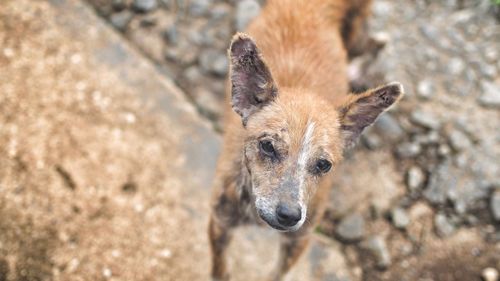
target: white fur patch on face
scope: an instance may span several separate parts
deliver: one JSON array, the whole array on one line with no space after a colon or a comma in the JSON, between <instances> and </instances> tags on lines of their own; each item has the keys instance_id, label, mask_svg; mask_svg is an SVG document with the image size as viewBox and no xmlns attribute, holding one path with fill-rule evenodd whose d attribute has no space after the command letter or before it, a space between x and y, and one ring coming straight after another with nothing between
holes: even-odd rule
<instances>
[{"instance_id":1,"label":"white fur patch on face","mask_svg":"<svg viewBox=\"0 0 500 281\"><path fill-rule=\"evenodd\" d=\"M303 212L303 218L305 218L306 208L304 201L305 189L307 188L304 186L305 180L307 173L307 162L312 152L312 147L313 143L312 142L313 134L315 127L315 123L309 120L303 138L300 151L298 156L297 169L299 181L299 204L301 205Z\"/></svg>"},{"instance_id":2,"label":"white fur patch on face","mask_svg":"<svg viewBox=\"0 0 500 281\"><path fill-rule=\"evenodd\" d=\"M315 123L313 122L308 121L305 133L303 138L301 147L298 158L298 166L300 170L306 169L305 168L312 149L312 140L313 134L315 127Z\"/></svg>"}]
</instances>

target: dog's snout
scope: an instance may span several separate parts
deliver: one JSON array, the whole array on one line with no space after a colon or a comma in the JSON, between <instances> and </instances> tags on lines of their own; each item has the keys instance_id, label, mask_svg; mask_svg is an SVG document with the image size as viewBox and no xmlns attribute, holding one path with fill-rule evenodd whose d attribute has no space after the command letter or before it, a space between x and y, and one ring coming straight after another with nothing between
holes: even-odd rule
<instances>
[{"instance_id":1,"label":"dog's snout","mask_svg":"<svg viewBox=\"0 0 500 281\"><path fill-rule=\"evenodd\" d=\"M302 217L302 212L300 206L297 204L280 203L277 207L276 211L278 222L282 225L288 227L296 225L301 219Z\"/></svg>"}]
</instances>

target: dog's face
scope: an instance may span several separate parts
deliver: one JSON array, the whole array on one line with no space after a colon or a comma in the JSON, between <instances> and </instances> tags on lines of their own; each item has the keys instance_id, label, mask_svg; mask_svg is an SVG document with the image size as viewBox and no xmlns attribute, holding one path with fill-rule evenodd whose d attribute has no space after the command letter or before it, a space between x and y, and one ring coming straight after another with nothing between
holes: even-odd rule
<instances>
[{"instance_id":1,"label":"dog's face","mask_svg":"<svg viewBox=\"0 0 500 281\"><path fill-rule=\"evenodd\" d=\"M332 172L334 165L341 160L344 147L349 146L355 141L365 127L371 124L379 114L396 101L402 93L402 87L398 84L391 84L362 94L349 96L344 106L337 108L313 93L300 89L278 88L255 43L247 36L238 33L230 46L232 107L241 116L246 132L244 147L244 156L245 164L251 176L254 204L260 217L272 227L282 231L297 231L306 220L309 201L314 196L317 186Z\"/></svg>"},{"instance_id":2,"label":"dog's face","mask_svg":"<svg viewBox=\"0 0 500 281\"><path fill-rule=\"evenodd\" d=\"M327 103L321 103L311 98L309 94L304 92L296 93L291 89L280 89L280 94L274 101L253 114L247 121L244 149L245 164L251 175L253 195L255 199L255 206L261 218L274 228L285 231L294 231L300 228L306 219L309 199L315 192L316 187L325 176L330 173L335 164L341 160L342 150L342 142L339 129L340 125L336 114L324 114L324 110L329 109ZM284 97L291 95L297 98L292 99Z\"/></svg>"}]
</instances>

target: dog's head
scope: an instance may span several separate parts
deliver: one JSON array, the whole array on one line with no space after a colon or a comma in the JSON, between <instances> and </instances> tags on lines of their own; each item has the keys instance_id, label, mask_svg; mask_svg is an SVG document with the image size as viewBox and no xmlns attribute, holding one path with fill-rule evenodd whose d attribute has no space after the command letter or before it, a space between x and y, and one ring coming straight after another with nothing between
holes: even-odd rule
<instances>
[{"instance_id":1,"label":"dog's head","mask_svg":"<svg viewBox=\"0 0 500 281\"><path fill-rule=\"evenodd\" d=\"M283 231L296 231L301 227L306 219L309 201L314 195L317 187L341 160L344 148L354 143L364 128L374 122L377 116L399 99L403 91L402 86L398 83L394 83L356 95L349 95L342 106L335 106L330 102L304 89L279 88L274 81L272 75L254 41L242 33L235 35L229 50L232 103L233 110L240 115L245 128L244 155L245 164L251 176L253 198L259 216L273 228Z\"/></svg>"}]
</instances>

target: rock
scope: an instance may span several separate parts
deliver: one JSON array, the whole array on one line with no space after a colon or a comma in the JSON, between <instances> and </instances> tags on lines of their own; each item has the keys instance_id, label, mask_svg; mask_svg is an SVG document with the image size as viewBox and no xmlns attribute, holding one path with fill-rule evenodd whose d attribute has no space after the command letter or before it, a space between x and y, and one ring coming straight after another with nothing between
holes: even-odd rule
<instances>
[{"instance_id":1,"label":"rock","mask_svg":"<svg viewBox=\"0 0 500 281\"><path fill-rule=\"evenodd\" d=\"M453 129L449 134L449 139L451 147L456 151L460 151L465 150L471 147L472 143L466 134L459 130Z\"/></svg>"},{"instance_id":2,"label":"rock","mask_svg":"<svg viewBox=\"0 0 500 281\"><path fill-rule=\"evenodd\" d=\"M437 144L438 144L440 140L440 136L438 131L433 130L424 135L420 134L415 136L413 140L418 143L422 145Z\"/></svg>"},{"instance_id":3,"label":"rock","mask_svg":"<svg viewBox=\"0 0 500 281\"><path fill-rule=\"evenodd\" d=\"M157 1L155 0L134 0L132 6L137 12L150 12L157 8Z\"/></svg>"},{"instance_id":4,"label":"rock","mask_svg":"<svg viewBox=\"0 0 500 281\"><path fill-rule=\"evenodd\" d=\"M490 201L490 207L493 217L496 221L500 221L500 190L498 190L492 194Z\"/></svg>"},{"instance_id":5,"label":"rock","mask_svg":"<svg viewBox=\"0 0 500 281\"><path fill-rule=\"evenodd\" d=\"M427 23L423 23L423 24L419 26L419 29L422 34L430 41L434 43L439 40L440 36L440 34L436 26L430 25Z\"/></svg>"},{"instance_id":6,"label":"rock","mask_svg":"<svg viewBox=\"0 0 500 281\"><path fill-rule=\"evenodd\" d=\"M190 66L183 72L183 76L188 82L193 83L200 80L203 76L197 66Z\"/></svg>"},{"instance_id":7,"label":"rock","mask_svg":"<svg viewBox=\"0 0 500 281\"><path fill-rule=\"evenodd\" d=\"M420 167L416 166L412 166L408 171L407 174L406 183L410 191L414 191L421 187L425 180L425 174Z\"/></svg>"},{"instance_id":8,"label":"rock","mask_svg":"<svg viewBox=\"0 0 500 281\"><path fill-rule=\"evenodd\" d=\"M487 77L492 78L494 79L498 74L497 68L493 65L485 64L483 63L479 65L481 73Z\"/></svg>"},{"instance_id":9,"label":"rock","mask_svg":"<svg viewBox=\"0 0 500 281\"><path fill-rule=\"evenodd\" d=\"M395 227L399 229L405 229L409 223L411 221L410 220L405 210L399 207L398 207L391 209L391 216L392 222Z\"/></svg>"},{"instance_id":10,"label":"rock","mask_svg":"<svg viewBox=\"0 0 500 281\"><path fill-rule=\"evenodd\" d=\"M481 95L478 99L479 104L480 104L485 107L500 108L500 85L498 84L483 80L481 83L482 94Z\"/></svg>"},{"instance_id":11,"label":"rock","mask_svg":"<svg viewBox=\"0 0 500 281\"><path fill-rule=\"evenodd\" d=\"M441 238L447 237L454 233L456 229L455 225L442 213L437 213L434 219L434 224L436 232Z\"/></svg>"},{"instance_id":12,"label":"rock","mask_svg":"<svg viewBox=\"0 0 500 281\"><path fill-rule=\"evenodd\" d=\"M177 26L175 24L171 24L171 25L167 27L163 33L163 38L169 43L175 45L177 45L179 41L179 35Z\"/></svg>"},{"instance_id":13,"label":"rock","mask_svg":"<svg viewBox=\"0 0 500 281\"><path fill-rule=\"evenodd\" d=\"M243 31L254 18L258 15L259 15L261 8L259 3L255 0L242 0L237 3L236 12L236 29L239 31Z\"/></svg>"},{"instance_id":14,"label":"rock","mask_svg":"<svg viewBox=\"0 0 500 281\"><path fill-rule=\"evenodd\" d=\"M169 47L167 46L164 52L164 56L167 60L184 65L190 65L196 61L196 58L197 54L196 49L191 48L188 46L181 46L184 44L180 44L180 46L173 47Z\"/></svg>"},{"instance_id":15,"label":"rock","mask_svg":"<svg viewBox=\"0 0 500 281\"><path fill-rule=\"evenodd\" d=\"M441 204L445 203L449 186L456 184L456 180L450 173L450 165L448 162L444 162L437 167L436 170L431 172L426 190L423 193L424 197L432 203L435 204Z\"/></svg>"},{"instance_id":16,"label":"rock","mask_svg":"<svg viewBox=\"0 0 500 281\"><path fill-rule=\"evenodd\" d=\"M228 60L226 54L217 50L210 49L203 51L200 55L199 60L201 68L205 71L209 73L213 73L219 76L225 76L228 71Z\"/></svg>"},{"instance_id":17,"label":"rock","mask_svg":"<svg viewBox=\"0 0 500 281\"><path fill-rule=\"evenodd\" d=\"M125 31L128 25L132 19L133 17L133 13L128 10L123 10L123 11L116 13L112 14L110 17L110 21L112 25L116 28L121 31Z\"/></svg>"},{"instance_id":18,"label":"rock","mask_svg":"<svg viewBox=\"0 0 500 281\"><path fill-rule=\"evenodd\" d=\"M421 153L421 147L419 144L415 143L403 143L399 145L398 145L396 149L396 154L401 158L411 158L417 156Z\"/></svg>"},{"instance_id":19,"label":"rock","mask_svg":"<svg viewBox=\"0 0 500 281\"><path fill-rule=\"evenodd\" d=\"M466 65L464 61L460 58L456 57L453 57L448 63L447 69L450 75L460 75L465 69Z\"/></svg>"},{"instance_id":20,"label":"rock","mask_svg":"<svg viewBox=\"0 0 500 281\"><path fill-rule=\"evenodd\" d=\"M499 277L499 273L497 269L490 267L488 268L486 268L483 270L481 275L484 281L498 281Z\"/></svg>"},{"instance_id":21,"label":"rock","mask_svg":"<svg viewBox=\"0 0 500 281\"><path fill-rule=\"evenodd\" d=\"M431 98L435 94L436 88L433 81L429 79L425 79L425 80L420 81L417 86L417 93L419 97L426 100Z\"/></svg>"},{"instance_id":22,"label":"rock","mask_svg":"<svg viewBox=\"0 0 500 281\"><path fill-rule=\"evenodd\" d=\"M438 150L438 154L441 156L447 156L449 155L451 151L450 147L446 144L441 144L440 146L439 144Z\"/></svg>"},{"instance_id":23,"label":"rock","mask_svg":"<svg viewBox=\"0 0 500 281\"><path fill-rule=\"evenodd\" d=\"M231 11L229 7L225 5L218 5L210 9L210 15L212 19L217 20L224 18L225 18L229 15Z\"/></svg>"},{"instance_id":24,"label":"rock","mask_svg":"<svg viewBox=\"0 0 500 281\"><path fill-rule=\"evenodd\" d=\"M212 3L212 0L190 0L189 3L188 11L191 16L195 16L195 17L204 15L209 9Z\"/></svg>"},{"instance_id":25,"label":"rock","mask_svg":"<svg viewBox=\"0 0 500 281\"><path fill-rule=\"evenodd\" d=\"M384 137L391 140L397 140L402 138L405 134L404 130L402 128L396 118L394 118L391 114L387 113L385 113L380 116L375 123L374 126L379 133Z\"/></svg>"},{"instance_id":26,"label":"rock","mask_svg":"<svg viewBox=\"0 0 500 281\"><path fill-rule=\"evenodd\" d=\"M336 229L336 233L341 240L349 242L357 241L363 238L364 234L364 226L365 224L364 219L358 212L353 214L349 215L342 219L340 223Z\"/></svg>"},{"instance_id":27,"label":"rock","mask_svg":"<svg viewBox=\"0 0 500 281\"><path fill-rule=\"evenodd\" d=\"M373 3L373 7L372 9L375 16L383 17L389 14L392 14L394 7L393 3L389 1L376 1Z\"/></svg>"},{"instance_id":28,"label":"rock","mask_svg":"<svg viewBox=\"0 0 500 281\"><path fill-rule=\"evenodd\" d=\"M126 6L126 1L124 0L112 0L112 6L114 10L119 11L120 11L126 8L127 4Z\"/></svg>"},{"instance_id":29,"label":"rock","mask_svg":"<svg viewBox=\"0 0 500 281\"><path fill-rule=\"evenodd\" d=\"M382 146L382 141L380 137L376 134L371 131L367 132L364 132L361 137L362 142L370 149L374 150Z\"/></svg>"},{"instance_id":30,"label":"rock","mask_svg":"<svg viewBox=\"0 0 500 281\"><path fill-rule=\"evenodd\" d=\"M417 110L411 113L411 121L416 124L429 129L432 129L436 130L440 128L441 124L441 123L437 117L433 114L429 112L419 111L421 110Z\"/></svg>"},{"instance_id":31,"label":"rock","mask_svg":"<svg viewBox=\"0 0 500 281\"><path fill-rule=\"evenodd\" d=\"M369 238L361 243L360 247L372 253L376 259L377 267L381 269L387 269L391 264L391 256L389 252L384 238L380 236L376 235Z\"/></svg>"}]
</instances>

